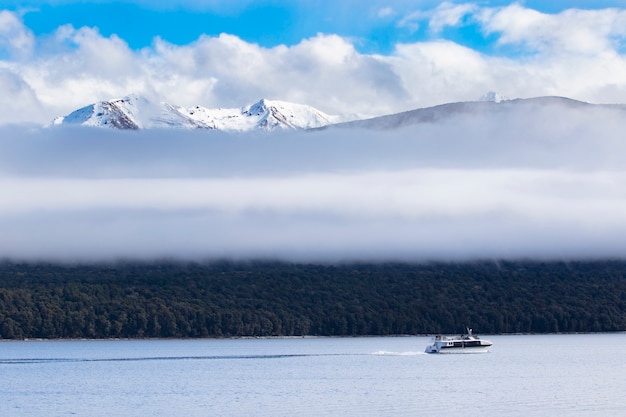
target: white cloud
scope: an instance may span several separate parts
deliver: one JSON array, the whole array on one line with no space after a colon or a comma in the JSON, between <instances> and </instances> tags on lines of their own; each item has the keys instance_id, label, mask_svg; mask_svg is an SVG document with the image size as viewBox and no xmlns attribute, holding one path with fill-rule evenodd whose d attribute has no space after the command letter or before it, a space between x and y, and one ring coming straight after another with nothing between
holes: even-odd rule
<instances>
[{"instance_id":1,"label":"white cloud","mask_svg":"<svg viewBox=\"0 0 626 417\"><path fill-rule=\"evenodd\" d=\"M446 1L441 3L436 7L430 10L419 10L409 13L398 21L399 28L406 28L412 33L417 32L423 22L428 22L429 31L437 35L447 26L459 26L465 17L474 13L479 9L477 5L470 3L465 3L457 4Z\"/></svg>"},{"instance_id":2,"label":"white cloud","mask_svg":"<svg viewBox=\"0 0 626 417\"><path fill-rule=\"evenodd\" d=\"M530 9L525 8L517 3L507 7L494 9L486 9L479 13L479 17L483 24L486 32L499 34L499 44L521 44L527 46L533 51L543 52L551 54L588 54L592 56L598 56L606 53L614 54L617 48L626 41L626 10L617 9L589 10L570 9L557 14L546 14Z\"/></svg>"},{"instance_id":3,"label":"white cloud","mask_svg":"<svg viewBox=\"0 0 626 417\"><path fill-rule=\"evenodd\" d=\"M43 113L41 106L33 90L20 76L9 69L4 69L0 67L0 105L0 113L5 121L14 123L31 122L35 119L40 118Z\"/></svg>"},{"instance_id":4,"label":"white cloud","mask_svg":"<svg viewBox=\"0 0 626 417\"><path fill-rule=\"evenodd\" d=\"M68 25L58 29L56 33L57 40L62 43L70 43L74 48L71 53L63 56L63 67L57 71L72 72L75 78L86 76L107 78L118 77L123 74L129 77L136 76L136 57L125 42L114 34L108 38L102 37L96 29L84 27L76 29Z\"/></svg>"},{"instance_id":5,"label":"white cloud","mask_svg":"<svg viewBox=\"0 0 626 417\"><path fill-rule=\"evenodd\" d=\"M434 103L461 101L459 97L469 100L477 99L476 92L483 90L488 91L493 82L492 76L494 69L490 64L490 60L473 50L448 41L434 41L411 44L398 45L394 58L393 64L396 72L402 80L404 88L409 92L408 96L415 100L413 106L418 107L420 103L425 101Z\"/></svg>"},{"instance_id":6,"label":"white cloud","mask_svg":"<svg viewBox=\"0 0 626 417\"><path fill-rule=\"evenodd\" d=\"M31 31L24 26L19 17L15 14L5 10L0 10L0 52L3 49L7 50L10 54L19 58L24 58L31 55L35 40Z\"/></svg>"},{"instance_id":7,"label":"white cloud","mask_svg":"<svg viewBox=\"0 0 626 417\"><path fill-rule=\"evenodd\" d=\"M436 8L430 17L429 26L430 30L436 33L438 33L447 26L458 26L464 17L475 12L479 8L475 4L467 3L459 4L455 4L448 2L444 2Z\"/></svg>"}]
</instances>

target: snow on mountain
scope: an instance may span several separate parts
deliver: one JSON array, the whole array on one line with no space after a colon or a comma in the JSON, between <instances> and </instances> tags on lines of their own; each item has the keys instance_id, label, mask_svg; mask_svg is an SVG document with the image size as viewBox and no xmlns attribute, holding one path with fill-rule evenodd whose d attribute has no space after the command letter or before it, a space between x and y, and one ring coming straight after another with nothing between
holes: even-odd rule
<instances>
[{"instance_id":1,"label":"snow on mountain","mask_svg":"<svg viewBox=\"0 0 626 417\"><path fill-rule=\"evenodd\" d=\"M277 129L307 129L320 127L339 122L343 119L338 116L330 116L310 106L279 101L263 99L258 102L242 108L228 109L209 109L198 106L187 109L180 107L179 111L191 119L216 129L228 131L245 131L257 129L269 131Z\"/></svg>"},{"instance_id":2,"label":"snow on mountain","mask_svg":"<svg viewBox=\"0 0 626 417\"><path fill-rule=\"evenodd\" d=\"M87 126L102 127L107 127L121 129L138 129L141 123L136 116L137 112L135 98L128 97L120 100L106 101L98 102L79 109L66 116L58 117L52 123L56 125L65 124L78 124Z\"/></svg>"},{"instance_id":3,"label":"snow on mountain","mask_svg":"<svg viewBox=\"0 0 626 417\"><path fill-rule=\"evenodd\" d=\"M241 108L211 109L200 106L187 108L162 102L157 104L135 95L130 95L121 99L98 102L77 110L66 116L55 118L53 125L73 124L120 129L173 128L193 129L198 128L240 132L254 130L272 131L278 129L304 129L317 128L342 121L341 117L328 115L310 106L279 101L263 99L256 103Z\"/></svg>"}]
</instances>

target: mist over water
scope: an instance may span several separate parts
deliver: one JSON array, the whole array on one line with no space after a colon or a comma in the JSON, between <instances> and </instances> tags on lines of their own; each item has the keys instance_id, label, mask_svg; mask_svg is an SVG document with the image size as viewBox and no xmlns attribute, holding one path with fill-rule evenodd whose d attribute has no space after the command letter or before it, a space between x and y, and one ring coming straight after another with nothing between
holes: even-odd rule
<instances>
[{"instance_id":1,"label":"mist over water","mask_svg":"<svg viewBox=\"0 0 626 417\"><path fill-rule=\"evenodd\" d=\"M490 258L621 257L626 239L626 147L621 132L626 131L626 119L619 108L574 108L548 104L540 109L455 115L437 123L424 123L393 130L331 129L307 132L231 134L204 131L158 130L131 132L84 128L43 128L16 125L0 127L0 257L22 259L95 260L168 257L191 259L269 257L290 260L413 260Z\"/></svg>"}]
</instances>

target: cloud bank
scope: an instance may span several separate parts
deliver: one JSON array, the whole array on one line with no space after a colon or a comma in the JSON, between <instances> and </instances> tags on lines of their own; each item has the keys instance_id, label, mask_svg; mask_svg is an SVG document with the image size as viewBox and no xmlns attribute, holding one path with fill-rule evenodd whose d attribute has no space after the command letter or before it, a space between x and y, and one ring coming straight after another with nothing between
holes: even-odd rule
<instances>
[{"instance_id":1,"label":"cloud bank","mask_svg":"<svg viewBox=\"0 0 626 417\"><path fill-rule=\"evenodd\" d=\"M536 258L623 257L626 238L626 176L623 108L586 109L558 106L537 112L458 115L441 124L422 124L388 132L337 129L274 135L234 135L179 131L123 132L85 128L31 128L7 126L0 128L0 257L23 259L96 260L169 257L200 260L224 257L240 259L266 257L300 261L473 259L478 258Z\"/></svg>"},{"instance_id":2,"label":"cloud bank","mask_svg":"<svg viewBox=\"0 0 626 417\"><path fill-rule=\"evenodd\" d=\"M509 97L529 97L555 94L595 102L624 102L626 95L626 10L615 8L592 10L569 9L555 14L542 13L517 3L500 7L484 7L477 3L454 4L445 2L433 9L397 12L381 6L372 13L372 19L390 19L398 31L422 31L428 34L420 41L400 43L387 55L361 53L357 47L360 40L322 33L294 44L265 47L245 41L234 35L202 36L188 45L173 45L157 37L149 47L135 51L119 36L103 37L96 28L63 26L49 35L36 37L15 12L0 11L0 124L27 121L42 123L92 102L137 93L150 98L187 106L230 107L252 103L263 97L309 104L331 114L379 115L453 101L473 100L494 89ZM482 51L446 38L448 31L471 31L481 44L492 45Z\"/></svg>"}]
</instances>

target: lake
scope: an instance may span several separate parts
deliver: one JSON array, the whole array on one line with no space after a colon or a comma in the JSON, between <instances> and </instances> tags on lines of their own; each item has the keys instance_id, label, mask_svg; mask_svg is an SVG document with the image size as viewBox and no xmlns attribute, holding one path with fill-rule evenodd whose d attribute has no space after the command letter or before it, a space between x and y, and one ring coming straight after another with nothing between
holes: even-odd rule
<instances>
[{"instance_id":1,"label":"lake","mask_svg":"<svg viewBox=\"0 0 626 417\"><path fill-rule=\"evenodd\" d=\"M482 336L494 342L490 353L465 355L430 355L422 353L431 338L421 337L320 338L193 340L33 341L0 341L0 400L2 417L113 416L411 416L468 413L472 415L543 416L591 416L626 415L626 333L589 335L534 335Z\"/></svg>"}]
</instances>

